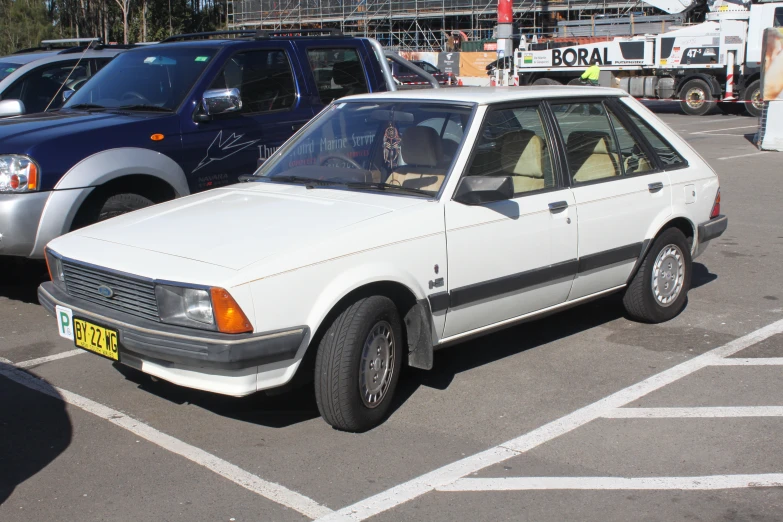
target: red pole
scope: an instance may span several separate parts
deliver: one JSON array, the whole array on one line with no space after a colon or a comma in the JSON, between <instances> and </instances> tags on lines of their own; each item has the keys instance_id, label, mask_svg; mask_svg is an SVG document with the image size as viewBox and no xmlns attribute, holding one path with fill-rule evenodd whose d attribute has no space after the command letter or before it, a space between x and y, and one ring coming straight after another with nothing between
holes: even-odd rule
<instances>
[{"instance_id":1,"label":"red pole","mask_svg":"<svg viewBox=\"0 0 783 522\"><path fill-rule=\"evenodd\" d=\"M513 23L513 0L498 0L498 24L509 24Z\"/></svg>"}]
</instances>

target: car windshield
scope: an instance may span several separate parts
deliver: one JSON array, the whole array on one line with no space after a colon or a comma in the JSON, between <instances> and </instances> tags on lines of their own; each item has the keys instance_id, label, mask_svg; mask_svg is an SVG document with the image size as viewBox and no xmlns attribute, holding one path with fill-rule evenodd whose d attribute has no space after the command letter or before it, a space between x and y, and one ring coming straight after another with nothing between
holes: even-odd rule
<instances>
[{"instance_id":1,"label":"car windshield","mask_svg":"<svg viewBox=\"0 0 783 522\"><path fill-rule=\"evenodd\" d=\"M363 102L337 102L330 106L300 135L265 163L257 173L265 181L304 183L310 186L342 185L352 189L384 190L429 196L437 194L447 175L462 143L473 108L465 105L421 102Z\"/></svg>"},{"instance_id":2,"label":"car windshield","mask_svg":"<svg viewBox=\"0 0 783 522\"><path fill-rule=\"evenodd\" d=\"M19 64L4 62L0 62L0 80L5 78L21 66Z\"/></svg>"},{"instance_id":3,"label":"car windshield","mask_svg":"<svg viewBox=\"0 0 783 522\"><path fill-rule=\"evenodd\" d=\"M123 108L147 110L173 111L178 108L214 55L216 49L185 47L171 47L159 49L151 47L147 49L122 53L111 61L79 90L70 97L64 108L92 107Z\"/></svg>"}]
</instances>

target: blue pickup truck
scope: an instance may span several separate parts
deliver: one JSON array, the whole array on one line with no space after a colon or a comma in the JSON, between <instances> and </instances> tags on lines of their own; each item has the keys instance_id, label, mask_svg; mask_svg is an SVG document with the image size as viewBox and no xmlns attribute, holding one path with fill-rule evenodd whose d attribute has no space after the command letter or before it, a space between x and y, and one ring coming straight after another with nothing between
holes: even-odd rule
<instances>
[{"instance_id":1,"label":"blue pickup truck","mask_svg":"<svg viewBox=\"0 0 783 522\"><path fill-rule=\"evenodd\" d=\"M400 57L384 51L376 40L332 34L313 35L305 33L278 35L264 32L228 31L182 35L120 54L77 90L63 92L68 101L59 110L0 120L0 256L42 257L46 242L73 229L180 196L236 182L239 175L250 174L286 140L333 100L347 95L396 89L387 59L401 61Z\"/></svg>"}]
</instances>

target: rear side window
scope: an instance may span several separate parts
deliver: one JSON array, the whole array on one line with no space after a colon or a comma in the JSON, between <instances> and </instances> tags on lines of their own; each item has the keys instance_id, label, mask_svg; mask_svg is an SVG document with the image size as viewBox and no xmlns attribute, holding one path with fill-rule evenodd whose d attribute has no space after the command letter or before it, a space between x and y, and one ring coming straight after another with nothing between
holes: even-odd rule
<instances>
[{"instance_id":1,"label":"rear side window","mask_svg":"<svg viewBox=\"0 0 783 522\"><path fill-rule=\"evenodd\" d=\"M668 143L655 131L650 127L648 123L631 110L626 109L625 111L647 141L650 144L661 161L664 169L672 169L687 166L686 160L676 152L674 148Z\"/></svg>"},{"instance_id":2,"label":"rear side window","mask_svg":"<svg viewBox=\"0 0 783 522\"><path fill-rule=\"evenodd\" d=\"M226 88L235 88L239 89L242 102L242 112L248 114L287 109L291 108L295 104L296 94L293 76L289 60L286 52L282 50L259 50L239 53L231 57L227 62L223 70L213 82L211 89Z\"/></svg>"},{"instance_id":3,"label":"rear side window","mask_svg":"<svg viewBox=\"0 0 783 522\"><path fill-rule=\"evenodd\" d=\"M308 49L307 53L310 66L314 76L322 103L327 104L340 97L368 92L368 86L361 61L356 49L350 48L318 48L316 49Z\"/></svg>"},{"instance_id":4,"label":"rear side window","mask_svg":"<svg viewBox=\"0 0 783 522\"><path fill-rule=\"evenodd\" d=\"M620 150L620 158L625 176L648 173L656 170L654 163L641 146L613 112L608 110L618 143Z\"/></svg>"},{"instance_id":5,"label":"rear side window","mask_svg":"<svg viewBox=\"0 0 783 522\"><path fill-rule=\"evenodd\" d=\"M555 186L550 150L538 106L525 106L514 108L491 110L484 121L476 146L474 158L467 175L472 176L511 176L514 186L515 196Z\"/></svg>"},{"instance_id":6,"label":"rear side window","mask_svg":"<svg viewBox=\"0 0 783 522\"><path fill-rule=\"evenodd\" d=\"M19 99L25 104L25 112L29 114L60 107L64 101L61 93L65 90L76 90L91 76L88 59L80 62L76 60L63 61L42 66L34 70L18 81L3 94L3 99Z\"/></svg>"}]
</instances>

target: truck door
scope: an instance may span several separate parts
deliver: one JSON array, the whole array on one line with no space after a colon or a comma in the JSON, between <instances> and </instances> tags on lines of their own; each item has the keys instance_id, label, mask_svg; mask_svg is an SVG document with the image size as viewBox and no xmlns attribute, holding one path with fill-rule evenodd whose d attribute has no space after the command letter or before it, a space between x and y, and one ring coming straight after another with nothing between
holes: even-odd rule
<instances>
[{"instance_id":1,"label":"truck door","mask_svg":"<svg viewBox=\"0 0 783 522\"><path fill-rule=\"evenodd\" d=\"M186 173L191 191L195 192L236 182L238 175L254 173L261 159L266 159L299 128L312 118L313 110L303 94L303 85L297 79L300 68L290 42L272 42L261 48L240 48L227 59L222 69L209 86L210 89L239 88L242 104L241 112L216 116L210 121L197 123L188 121L183 125L183 169Z\"/></svg>"}]
</instances>

